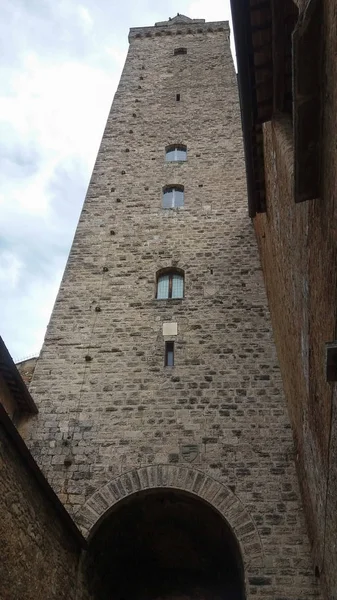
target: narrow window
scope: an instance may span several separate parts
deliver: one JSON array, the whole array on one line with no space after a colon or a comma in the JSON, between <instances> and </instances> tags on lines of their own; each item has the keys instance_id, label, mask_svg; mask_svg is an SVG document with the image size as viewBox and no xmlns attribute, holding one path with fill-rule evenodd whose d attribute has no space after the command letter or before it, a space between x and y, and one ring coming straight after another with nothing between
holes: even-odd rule
<instances>
[{"instance_id":1,"label":"narrow window","mask_svg":"<svg viewBox=\"0 0 337 600\"><path fill-rule=\"evenodd\" d=\"M183 145L173 145L167 147L165 157L167 162L173 162L186 161L187 159L187 147Z\"/></svg>"},{"instance_id":2,"label":"narrow window","mask_svg":"<svg viewBox=\"0 0 337 600\"><path fill-rule=\"evenodd\" d=\"M176 94L176 101L180 101L180 94Z\"/></svg>"},{"instance_id":3,"label":"narrow window","mask_svg":"<svg viewBox=\"0 0 337 600\"><path fill-rule=\"evenodd\" d=\"M180 299L184 297L184 278L183 274L171 271L166 273L160 274L157 279L157 293L156 295L157 299Z\"/></svg>"},{"instance_id":4,"label":"narrow window","mask_svg":"<svg viewBox=\"0 0 337 600\"><path fill-rule=\"evenodd\" d=\"M169 366L170 367L174 366L174 342L170 341L166 341L168 342L165 342L165 366Z\"/></svg>"},{"instance_id":5,"label":"narrow window","mask_svg":"<svg viewBox=\"0 0 337 600\"><path fill-rule=\"evenodd\" d=\"M175 208L184 206L184 186L167 186L163 188L162 206L166 209L169 208Z\"/></svg>"},{"instance_id":6,"label":"narrow window","mask_svg":"<svg viewBox=\"0 0 337 600\"><path fill-rule=\"evenodd\" d=\"M187 48L181 47L179 48L175 48L174 51L174 55L178 55L187 54Z\"/></svg>"},{"instance_id":7,"label":"narrow window","mask_svg":"<svg viewBox=\"0 0 337 600\"><path fill-rule=\"evenodd\" d=\"M294 0L282 0L282 2L277 2L273 14L273 40L272 44L273 50L273 97L274 111L286 113L292 118L293 106L293 81L294 77L293 68L293 44L292 39L298 16L298 9ZM262 77L266 78L265 73Z\"/></svg>"}]
</instances>

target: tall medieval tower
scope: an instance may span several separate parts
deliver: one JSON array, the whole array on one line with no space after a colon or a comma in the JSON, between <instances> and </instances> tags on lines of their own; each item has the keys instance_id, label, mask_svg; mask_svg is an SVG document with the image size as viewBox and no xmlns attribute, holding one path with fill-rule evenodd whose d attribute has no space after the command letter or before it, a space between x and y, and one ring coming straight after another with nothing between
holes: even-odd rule
<instances>
[{"instance_id":1,"label":"tall medieval tower","mask_svg":"<svg viewBox=\"0 0 337 600\"><path fill-rule=\"evenodd\" d=\"M305 599L317 597L296 478L292 437L287 417L256 246L246 204L245 170L236 77L231 57L228 22L207 23L179 16L151 27L131 29L128 56L111 109L67 265L31 387L40 414L25 428L30 448L56 492L89 539L94 568L92 593L98 598L148 597Z\"/></svg>"}]
</instances>

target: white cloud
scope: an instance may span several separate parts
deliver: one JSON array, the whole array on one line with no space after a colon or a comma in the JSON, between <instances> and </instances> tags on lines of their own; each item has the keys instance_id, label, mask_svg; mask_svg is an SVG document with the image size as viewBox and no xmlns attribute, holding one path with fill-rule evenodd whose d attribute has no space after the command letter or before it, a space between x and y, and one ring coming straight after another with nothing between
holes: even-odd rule
<instances>
[{"instance_id":1,"label":"white cloud","mask_svg":"<svg viewBox=\"0 0 337 600\"><path fill-rule=\"evenodd\" d=\"M12 76L12 94L0 99L0 121L10 122L19 137L32 140L43 148L45 154L58 158L76 154L91 164L99 140L111 97L117 84L117 76L111 76L106 72L88 65L70 61L64 64L46 62L34 54L30 54L24 58L21 72ZM95 117L88 119L88 115Z\"/></svg>"},{"instance_id":2,"label":"white cloud","mask_svg":"<svg viewBox=\"0 0 337 600\"><path fill-rule=\"evenodd\" d=\"M23 264L12 252L8 251L4 251L0 253L0 283L3 293L9 286L9 289L14 289L19 281L20 272L23 266Z\"/></svg>"},{"instance_id":3,"label":"white cloud","mask_svg":"<svg viewBox=\"0 0 337 600\"><path fill-rule=\"evenodd\" d=\"M86 7L82 5L78 5L77 8L81 24L85 32L88 32L92 30L93 26L93 20L91 16L90 12Z\"/></svg>"},{"instance_id":4,"label":"white cloud","mask_svg":"<svg viewBox=\"0 0 337 600\"><path fill-rule=\"evenodd\" d=\"M18 293L12 306L4 309L3 318L8 318L11 314L15 314L15 319L9 319L6 327L8 339L16 341L12 346L12 351L13 359L17 361L22 360L28 356L38 354L42 344L50 314L51 313L62 275L62 270L54 271L52 280L45 280L31 283L23 296ZM22 328L24 328L25 335L22 337ZM8 340L4 339L5 343L8 344Z\"/></svg>"},{"instance_id":5,"label":"white cloud","mask_svg":"<svg viewBox=\"0 0 337 600\"><path fill-rule=\"evenodd\" d=\"M229 0L214 0L207 2L204 0L193 0L192 2L188 2L186 8L188 16L194 18L201 18L207 21L217 21L228 20L230 15L230 4Z\"/></svg>"}]
</instances>

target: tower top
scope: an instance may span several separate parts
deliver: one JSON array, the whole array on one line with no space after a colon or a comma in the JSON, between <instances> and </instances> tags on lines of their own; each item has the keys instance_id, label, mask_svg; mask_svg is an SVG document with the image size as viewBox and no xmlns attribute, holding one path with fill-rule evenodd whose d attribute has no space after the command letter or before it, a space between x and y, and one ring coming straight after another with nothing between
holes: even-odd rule
<instances>
[{"instance_id":1,"label":"tower top","mask_svg":"<svg viewBox=\"0 0 337 600\"><path fill-rule=\"evenodd\" d=\"M193 19L184 15L177 13L177 14L174 18L169 17L168 21L159 22L155 23L155 27L170 26L170 25L181 24L185 24L198 23L200 24L205 23L205 19Z\"/></svg>"},{"instance_id":2,"label":"tower top","mask_svg":"<svg viewBox=\"0 0 337 600\"><path fill-rule=\"evenodd\" d=\"M205 19L193 19L179 13L174 17L170 17L167 21L157 22L154 26L130 28L129 36L129 40L136 38L148 37L164 35L170 35L191 34L211 32L219 32L228 31L227 38L229 38L229 25L228 21L210 22L206 22Z\"/></svg>"}]
</instances>

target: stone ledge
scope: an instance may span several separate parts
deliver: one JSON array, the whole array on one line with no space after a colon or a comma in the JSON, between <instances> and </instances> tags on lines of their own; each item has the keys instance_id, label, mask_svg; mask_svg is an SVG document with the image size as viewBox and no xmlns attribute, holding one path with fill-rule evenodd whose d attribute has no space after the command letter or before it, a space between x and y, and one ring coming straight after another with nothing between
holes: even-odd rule
<instances>
[{"instance_id":1,"label":"stone ledge","mask_svg":"<svg viewBox=\"0 0 337 600\"><path fill-rule=\"evenodd\" d=\"M138 39L165 36L194 35L199 34L203 35L209 33L227 32L228 37L229 39L229 25L228 21L219 21L221 22L198 23L194 23L171 25L155 26L135 28L130 28L129 35L129 43L131 40Z\"/></svg>"}]
</instances>

